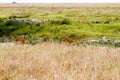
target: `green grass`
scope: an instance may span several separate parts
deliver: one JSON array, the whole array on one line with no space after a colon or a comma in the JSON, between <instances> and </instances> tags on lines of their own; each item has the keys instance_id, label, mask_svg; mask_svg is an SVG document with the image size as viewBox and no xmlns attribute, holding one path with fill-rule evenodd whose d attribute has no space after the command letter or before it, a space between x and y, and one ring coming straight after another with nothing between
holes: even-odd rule
<instances>
[{"instance_id":1,"label":"green grass","mask_svg":"<svg viewBox=\"0 0 120 80\"><path fill-rule=\"evenodd\" d=\"M37 26L33 24L32 25L24 24L13 22L13 24L9 25L4 25L7 23L0 22L0 27L2 32L2 29L7 28L5 32L4 30L4 34L9 34L9 35L6 36L16 35L21 36L19 35L26 34L31 34L39 37L43 37L43 39L46 35L48 38L59 39L60 39L64 37L70 37L78 39L82 39L90 37L95 38L100 38L104 36L120 39L120 21L119 16L120 16L119 12L119 8L109 8L111 9L105 8L100 8L96 9L92 8L81 8L83 9L78 8L74 10L75 9L69 8L71 9L65 8L63 10L55 8L39 8L41 7L33 9L31 7L30 9L26 8L22 9L23 8L14 8L11 10L8 8L7 8L0 10L1 16L0 16L1 18L5 17L7 18L14 15L14 16L23 17L26 19L31 18L36 18L41 20L48 19L50 20L48 21L39 25L41 26ZM12 30L10 29L8 28L12 28ZM9 32L6 31L9 30ZM3 35L2 33L1 35ZM13 30L15 31L12 31ZM10 34L9 33L10 31Z\"/></svg>"}]
</instances>

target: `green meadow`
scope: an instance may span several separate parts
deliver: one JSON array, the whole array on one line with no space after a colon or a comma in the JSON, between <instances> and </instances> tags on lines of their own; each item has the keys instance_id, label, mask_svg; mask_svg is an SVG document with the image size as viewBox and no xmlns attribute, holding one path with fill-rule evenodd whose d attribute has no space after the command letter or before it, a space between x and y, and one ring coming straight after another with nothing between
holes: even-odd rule
<instances>
[{"instance_id":1,"label":"green meadow","mask_svg":"<svg viewBox=\"0 0 120 80\"><path fill-rule=\"evenodd\" d=\"M111 4L107 4L109 5L105 6L101 4L102 7L97 6L97 5L93 7L93 6L91 8L89 3L89 7L88 8L86 3L85 5L87 6L78 6L83 4L78 4L75 7L70 4L58 4L58 6L54 4L53 5L47 4L44 5L40 4L35 5L35 4L28 5L22 4L9 4L9 6L7 7L1 7L0 10L0 36L11 37L18 37L22 35L24 35L33 36L35 39L40 38L44 40L54 40L58 41L65 37L68 37L80 40L99 39L100 39L105 36L108 38L113 39L120 39L120 14L119 6L112 7ZM6 21L6 19L15 19L13 18L24 19L22 20L31 19L37 19L41 21L39 25L26 23L22 23L14 21ZM94 4L90 4L92 5L96 5Z\"/></svg>"}]
</instances>

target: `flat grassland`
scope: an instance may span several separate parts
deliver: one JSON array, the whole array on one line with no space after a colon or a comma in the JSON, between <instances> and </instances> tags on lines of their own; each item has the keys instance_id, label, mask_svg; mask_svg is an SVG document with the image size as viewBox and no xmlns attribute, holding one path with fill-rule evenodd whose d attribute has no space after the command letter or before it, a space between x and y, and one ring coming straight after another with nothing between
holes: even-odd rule
<instances>
[{"instance_id":1,"label":"flat grassland","mask_svg":"<svg viewBox=\"0 0 120 80\"><path fill-rule=\"evenodd\" d=\"M96 46L88 45L84 45L74 46L61 43L57 43L57 40L58 41L65 37L68 37L80 40L83 39L100 39L104 36L108 37L107 38L119 40L120 38L120 5L118 4L0 4L0 39L2 36L2 39L6 37L9 39L9 37L18 37L22 35L26 34L31 41L37 39L36 42L38 41L38 44L32 45L17 45L6 43L0 43L0 80L120 80L120 50L119 46L118 48L108 46L104 46L94 45ZM38 25L32 24L22 23L11 21L4 21L7 19L12 17L16 17L17 19L21 19L25 20L31 18L33 18L41 20L46 21L37 26ZM46 42L40 42L39 38L45 38ZM48 42L52 39L54 39L50 42ZM55 40L56 42L53 41Z\"/></svg>"},{"instance_id":2,"label":"flat grassland","mask_svg":"<svg viewBox=\"0 0 120 80\"><path fill-rule=\"evenodd\" d=\"M59 40L64 37L69 37L77 39L83 39L87 38L94 39L99 39L105 36L112 39L120 39L120 8L119 10L120 5L116 3L113 4L0 4L0 28L0 36L4 34L6 36L19 36L25 34L31 35L43 38L51 39L56 40L56 39ZM4 18L11 18L11 17L25 20L28 19L38 19L41 21L46 21L37 26L33 24L29 25L25 23L11 22L5 22Z\"/></svg>"},{"instance_id":3,"label":"flat grassland","mask_svg":"<svg viewBox=\"0 0 120 80\"><path fill-rule=\"evenodd\" d=\"M37 44L33 46L34 45L19 45L15 46L8 44L4 45L0 45L0 80L120 80L120 48L115 48L99 46L74 46L63 44L56 43L52 42L52 43L47 42L45 43Z\"/></svg>"}]
</instances>

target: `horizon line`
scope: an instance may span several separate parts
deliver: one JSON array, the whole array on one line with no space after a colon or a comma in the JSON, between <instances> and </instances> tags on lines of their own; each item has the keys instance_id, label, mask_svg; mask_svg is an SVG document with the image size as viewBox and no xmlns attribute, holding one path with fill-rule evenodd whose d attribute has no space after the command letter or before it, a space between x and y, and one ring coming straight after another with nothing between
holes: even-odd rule
<instances>
[{"instance_id":1,"label":"horizon line","mask_svg":"<svg viewBox=\"0 0 120 80\"><path fill-rule=\"evenodd\" d=\"M120 2L73 2L75 3L69 2L52 2L54 3L50 2L43 2L45 3L39 2L40 3L36 2L38 3L33 2L35 3L29 2L16 2L16 4L23 3L27 4L25 3L32 4L57 4L55 3L59 4L63 3L62 4L64 3L65 4L102 4L106 3L104 4L109 3L114 3L112 4L116 3L114 4L120 4ZM15 1L11 2L7 2L7 3L11 3L10 4L14 2ZM6 2L0 2L1 3L5 4L4 3L6 4Z\"/></svg>"}]
</instances>

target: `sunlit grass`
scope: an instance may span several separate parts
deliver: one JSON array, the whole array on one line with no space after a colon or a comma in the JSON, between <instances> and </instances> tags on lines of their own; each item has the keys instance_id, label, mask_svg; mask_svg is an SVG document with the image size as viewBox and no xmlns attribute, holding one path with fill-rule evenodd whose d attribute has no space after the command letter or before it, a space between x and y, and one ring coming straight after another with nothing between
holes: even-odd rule
<instances>
[{"instance_id":1,"label":"sunlit grass","mask_svg":"<svg viewBox=\"0 0 120 80\"><path fill-rule=\"evenodd\" d=\"M16 46L8 44L4 45L0 44L0 80L120 80L120 48L116 48L100 46L75 46L68 45L56 43L40 43L42 44L30 45L18 45Z\"/></svg>"},{"instance_id":2,"label":"sunlit grass","mask_svg":"<svg viewBox=\"0 0 120 80\"><path fill-rule=\"evenodd\" d=\"M10 25L5 26L5 21L3 24L1 21L0 25L1 29L1 33L0 34L4 33L4 35L14 36L17 35L19 36L23 34L31 34L41 37L43 37L39 35L46 34L45 36L51 36L52 33L52 37L48 37L50 38L61 39L59 38L68 37L80 39L84 39L86 37L102 38L104 36L113 38L113 37L117 39L117 38L120 39L120 21L119 16L120 16L119 12L120 12L118 4L106 4L106 6L104 4L99 5L101 6L94 4L85 4L56 4L33 4L18 4L14 5L10 4L9 5L5 4L1 4L0 7L0 18L8 18L12 16L18 16L25 17L23 19L35 18L41 20L39 21L49 20L41 24L38 26L34 25L22 24L13 25L14 23ZM71 23L69 24L61 24L61 21L65 19L68 19L65 21ZM32 26L34 28L29 28L28 26ZM13 27L20 27L22 28L17 28L17 29ZM108 6L111 6L110 8L106 7ZM25 16L29 15L26 18ZM84 5L84 9L82 6ZM115 7L111 7L113 6L117 6ZM3 28L5 28L5 32L4 30ZM89 7L89 6L92 6L93 7ZM12 29L9 28L11 28L12 26ZM21 27L22 25L23 27ZM8 28L8 32L7 30ZM75 6L72 6L73 5ZM4 8L5 7L7 8ZM22 8L23 7L25 8Z\"/></svg>"}]
</instances>

